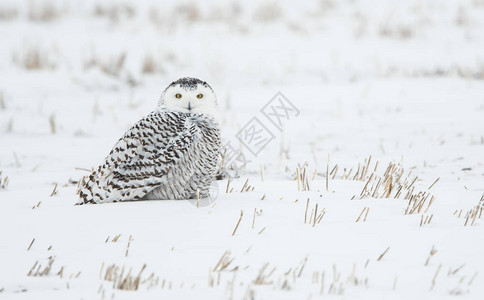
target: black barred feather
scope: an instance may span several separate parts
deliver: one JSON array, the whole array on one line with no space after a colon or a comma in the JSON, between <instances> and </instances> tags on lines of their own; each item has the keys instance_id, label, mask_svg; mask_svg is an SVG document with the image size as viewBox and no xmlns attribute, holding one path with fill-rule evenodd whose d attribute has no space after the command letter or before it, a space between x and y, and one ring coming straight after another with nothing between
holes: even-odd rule
<instances>
[{"instance_id":1,"label":"black barred feather","mask_svg":"<svg viewBox=\"0 0 484 300\"><path fill-rule=\"evenodd\" d=\"M194 198L198 188L201 197L208 196L208 190L215 172L220 149L220 131L217 123L210 117L205 115L172 111L160 108L139 121L130 129L124 135L115 145L101 166L80 181L78 192L79 198L78 204L126 201L144 199L187 199Z\"/></svg>"}]
</instances>

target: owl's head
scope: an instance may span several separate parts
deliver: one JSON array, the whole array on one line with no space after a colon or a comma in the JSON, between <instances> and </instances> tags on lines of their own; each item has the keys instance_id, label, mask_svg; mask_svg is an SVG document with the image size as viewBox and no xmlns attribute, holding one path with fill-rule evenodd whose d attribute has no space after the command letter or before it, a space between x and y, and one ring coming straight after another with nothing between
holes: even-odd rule
<instances>
[{"instance_id":1,"label":"owl's head","mask_svg":"<svg viewBox=\"0 0 484 300\"><path fill-rule=\"evenodd\" d=\"M159 101L158 106L163 107L167 109L189 113L205 114L217 119L217 99L211 87L207 83L196 78L184 77L172 82L163 92Z\"/></svg>"}]
</instances>

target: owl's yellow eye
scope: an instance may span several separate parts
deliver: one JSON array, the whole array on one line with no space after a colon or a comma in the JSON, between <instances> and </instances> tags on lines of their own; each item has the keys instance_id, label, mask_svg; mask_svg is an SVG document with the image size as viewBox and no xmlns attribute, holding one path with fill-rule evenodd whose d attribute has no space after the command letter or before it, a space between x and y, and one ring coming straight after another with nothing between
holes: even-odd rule
<instances>
[{"instance_id":1,"label":"owl's yellow eye","mask_svg":"<svg viewBox=\"0 0 484 300\"><path fill-rule=\"evenodd\" d=\"M174 96L178 99L182 98L182 94L178 93Z\"/></svg>"},{"instance_id":2,"label":"owl's yellow eye","mask_svg":"<svg viewBox=\"0 0 484 300\"><path fill-rule=\"evenodd\" d=\"M197 97L199 99L203 98L203 94L198 94Z\"/></svg>"}]
</instances>

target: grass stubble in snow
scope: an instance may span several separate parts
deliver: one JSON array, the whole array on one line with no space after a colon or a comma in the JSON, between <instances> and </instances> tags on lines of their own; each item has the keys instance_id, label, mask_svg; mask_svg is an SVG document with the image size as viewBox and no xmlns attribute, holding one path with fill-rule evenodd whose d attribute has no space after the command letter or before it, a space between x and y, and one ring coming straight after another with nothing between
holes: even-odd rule
<instances>
[{"instance_id":1,"label":"grass stubble in snow","mask_svg":"<svg viewBox=\"0 0 484 300\"><path fill-rule=\"evenodd\" d=\"M375 6L369 11L367 2L320 2L318 6L265 3L258 5L216 2L204 8L191 2L155 6L145 1L79 5L52 1L8 2L0 4L1 58L0 115L0 299L150 299L154 298L247 299L422 299L481 299L484 294L483 185L484 122L482 45L484 10L481 0L443 3L409 1ZM279 89L302 111L300 116L280 131L270 127L278 137L240 171L235 173L223 158L220 166L229 170L229 177L219 181L216 202L192 201L148 201L74 207L77 181L108 152L116 140L130 125L154 108L163 84L183 75L199 76L213 85L219 96L224 139L237 143L233 137ZM263 51L253 54L255 44Z\"/></svg>"},{"instance_id":2,"label":"grass stubble in snow","mask_svg":"<svg viewBox=\"0 0 484 300\"><path fill-rule=\"evenodd\" d=\"M198 207L171 201L126 203L91 206L81 214L88 215L99 208L109 214L124 214L119 218L99 215L99 223L91 219L98 226L106 222L118 224L131 219L129 211L135 209L135 219L142 217L145 205L150 210L164 209L165 217L171 214L170 210L176 208L176 221L162 222L152 215L147 217L152 221L120 227L119 232L138 232L141 237L119 233L108 237L85 240L81 237L56 240L43 231L41 238L34 237L23 251L36 254L27 256L36 261L25 272L27 277L42 278L65 283L65 287L52 283L56 291L50 297L70 291L84 295L97 280L97 294L101 299L115 296L121 298L130 296L120 291L136 291L147 296L165 292L175 298L197 293L225 298L251 298L276 294L283 298L304 294L317 296L367 293L371 295L398 293L411 286L416 290L403 292L418 295L444 290L449 294L468 294L478 275L477 266L467 264L465 257L460 257L458 264L453 257L447 262L437 254L446 250L433 246L418 256L406 243L422 241L418 229L431 226L427 237L440 226L448 226L448 221L434 225L428 218L445 219L456 215L466 221L452 224L461 228L478 226L482 216L484 196L470 210L432 210L439 202L429 191L438 188L437 181L419 184L417 175L405 171L400 163L390 162L379 171L378 166L384 166L379 160L372 164L370 157L353 167L344 168L341 174L336 173L338 164L327 167L329 178L309 172L309 166L306 162L295 170L293 179L280 181L254 176L249 179L255 182L248 192L249 178L227 179L225 193L219 196L218 201L207 207ZM188 227L197 226L201 218L207 229L192 246L188 236L169 239L149 236L164 229L152 228L152 224L166 226L166 230L178 225ZM388 244L382 247L384 239L379 240L371 236L382 226L398 231L404 243L396 243L383 232ZM208 271L204 280L202 275L185 278L188 273L205 267ZM355 240L333 247L340 235L346 235ZM70 210L69 214L77 215L78 211L62 203L61 208ZM91 264L102 259L96 276ZM25 288L16 292L29 294L29 281L24 281ZM67 196L76 189L74 184L63 189ZM85 253L73 245L67 246L69 240L75 244L82 243ZM408 285L411 277L419 278L419 285ZM61 197L54 190L48 194L50 198ZM345 189L346 201L339 196L340 189ZM226 248L218 258L215 249ZM253 211L252 218L245 216L244 211ZM49 208L40 207L45 215L49 215ZM422 273L428 275L428 283L424 283ZM69 266L71 260L79 270ZM175 246L168 246L165 241L171 241ZM56 252L56 244L64 245ZM310 180L305 174L315 174ZM168 266L169 271L163 271L163 265ZM177 258L169 263L170 255ZM164 274L158 274L156 269L161 269ZM98 232L107 232L101 226ZM416 239L404 237L412 234ZM234 214L240 205L239 215ZM77 227L66 224L71 230ZM366 243L361 249L358 243ZM206 245L207 241L217 246ZM399 255L408 255L408 260ZM82 291L83 282L87 291ZM47 241L53 245L45 247ZM135 245L144 241L146 245ZM151 252L145 250L154 246ZM327 261L331 256L335 261ZM177 267L184 271L176 272ZM59 205L48 206L53 209ZM150 227L149 233L143 231Z\"/></svg>"}]
</instances>

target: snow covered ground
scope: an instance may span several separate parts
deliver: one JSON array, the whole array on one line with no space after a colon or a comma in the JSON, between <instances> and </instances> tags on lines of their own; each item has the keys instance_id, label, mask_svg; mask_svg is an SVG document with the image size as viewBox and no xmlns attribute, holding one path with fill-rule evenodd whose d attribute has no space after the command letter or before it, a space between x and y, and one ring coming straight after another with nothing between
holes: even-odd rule
<instances>
[{"instance_id":1,"label":"snow covered ground","mask_svg":"<svg viewBox=\"0 0 484 300\"><path fill-rule=\"evenodd\" d=\"M150 1L0 1L0 299L455 299L484 299L484 134L484 1L395 1L243 2L212 1L207 3L169 1L157 4ZM127 128L154 108L165 85L182 76L196 76L210 83L219 97L224 143L229 143L249 161L246 165L231 161L230 178L216 182L213 204L184 201L153 201L75 206L77 181L100 162ZM236 136L254 116L274 138L255 156ZM260 111L279 91L300 113L290 115L280 130Z\"/></svg>"}]
</instances>

